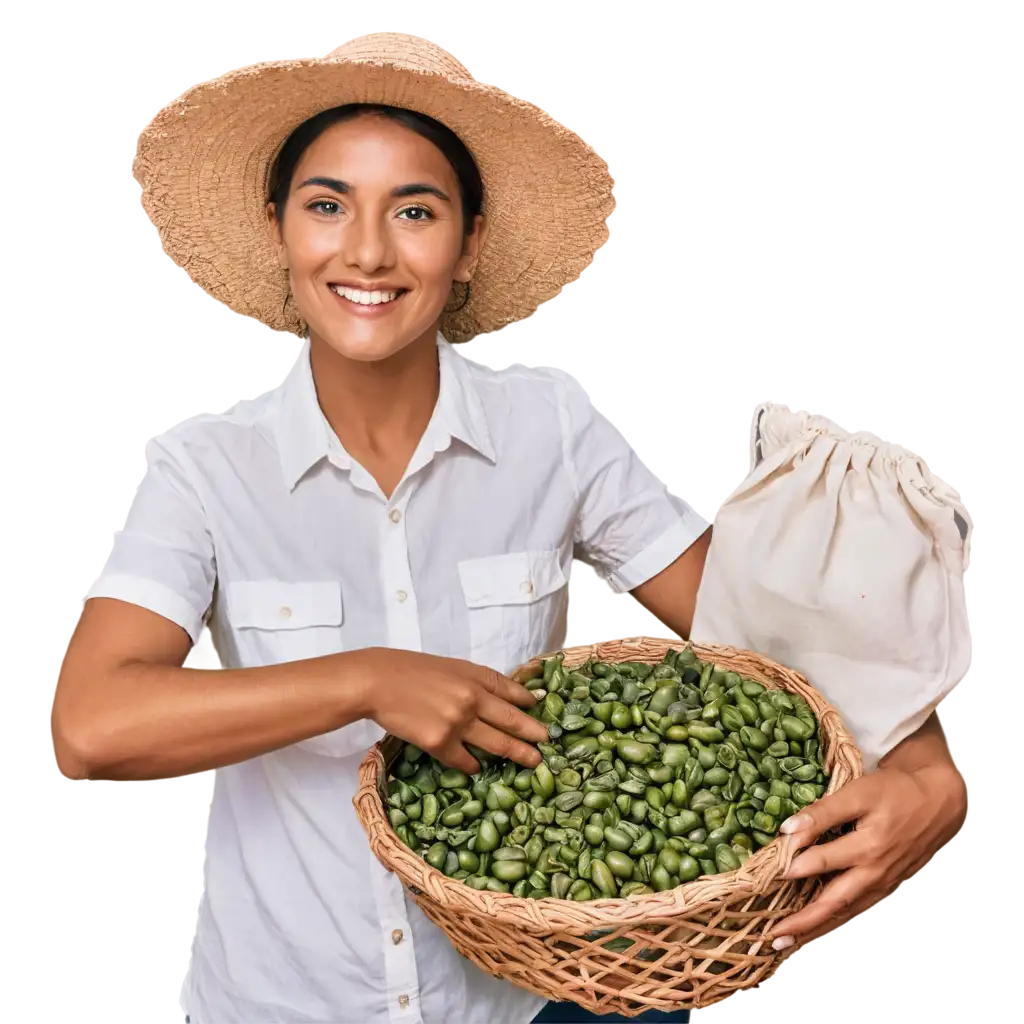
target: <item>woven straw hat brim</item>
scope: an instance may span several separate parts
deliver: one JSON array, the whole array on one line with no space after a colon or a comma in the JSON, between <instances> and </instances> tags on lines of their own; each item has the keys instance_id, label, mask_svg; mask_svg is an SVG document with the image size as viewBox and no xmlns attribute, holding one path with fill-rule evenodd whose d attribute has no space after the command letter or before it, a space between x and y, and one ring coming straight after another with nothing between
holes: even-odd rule
<instances>
[{"instance_id":1,"label":"woven straw hat brim","mask_svg":"<svg viewBox=\"0 0 1024 1024\"><path fill-rule=\"evenodd\" d=\"M442 331L451 342L464 341L526 317L581 274L608 236L606 220L615 206L608 166L584 141L536 107L477 81L381 60L327 59L261 63L193 87L156 116L140 136L133 172L143 189L142 205L158 229L164 250L206 291L238 312L258 319L277 330L301 333L305 328L274 250L266 215L268 178L272 162L289 134L306 119L323 110L346 103L386 104L418 111L443 123L459 136L477 161L484 184L489 233L473 278L471 299L461 311L443 314Z\"/></svg>"}]
</instances>

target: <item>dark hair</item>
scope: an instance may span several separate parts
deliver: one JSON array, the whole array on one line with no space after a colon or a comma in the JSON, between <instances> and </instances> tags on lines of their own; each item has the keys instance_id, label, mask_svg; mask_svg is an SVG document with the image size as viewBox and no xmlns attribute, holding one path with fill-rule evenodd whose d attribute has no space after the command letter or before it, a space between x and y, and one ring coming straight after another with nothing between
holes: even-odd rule
<instances>
[{"instance_id":1,"label":"dark hair","mask_svg":"<svg viewBox=\"0 0 1024 1024\"><path fill-rule=\"evenodd\" d=\"M479 170L471 154L458 136L447 127L429 116L406 109L383 105L357 103L330 108L305 121L294 130L285 142L273 165L270 178L269 201L274 203L279 219L283 219L283 212L296 168L306 150L327 128L364 114L375 114L391 119L433 143L444 155L455 172L459 185L465 233L470 233L477 215L482 212L483 186Z\"/></svg>"}]
</instances>

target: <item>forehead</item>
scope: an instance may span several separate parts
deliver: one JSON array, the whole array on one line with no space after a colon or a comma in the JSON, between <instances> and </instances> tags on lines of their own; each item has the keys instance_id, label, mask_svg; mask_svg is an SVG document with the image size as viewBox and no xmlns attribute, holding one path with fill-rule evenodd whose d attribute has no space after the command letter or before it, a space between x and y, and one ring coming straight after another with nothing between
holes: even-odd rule
<instances>
[{"instance_id":1,"label":"forehead","mask_svg":"<svg viewBox=\"0 0 1024 1024\"><path fill-rule=\"evenodd\" d=\"M436 145L416 132L386 117L375 114L366 114L332 126L326 130L307 148L296 168L295 184L307 177L321 175L339 178L353 184L379 182L387 187L414 182L433 182L451 187L456 183L455 173L446 157Z\"/></svg>"}]
</instances>

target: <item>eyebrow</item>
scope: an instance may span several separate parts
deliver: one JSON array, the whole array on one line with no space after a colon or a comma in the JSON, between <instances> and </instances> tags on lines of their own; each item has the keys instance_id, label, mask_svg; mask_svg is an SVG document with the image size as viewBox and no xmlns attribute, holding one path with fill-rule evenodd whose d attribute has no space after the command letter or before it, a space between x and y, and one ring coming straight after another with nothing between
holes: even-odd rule
<instances>
[{"instance_id":1,"label":"eyebrow","mask_svg":"<svg viewBox=\"0 0 1024 1024\"><path fill-rule=\"evenodd\" d=\"M417 195L432 195L446 202L451 202L450 198L446 193L434 186L424 183L412 183L396 187L391 193L392 198L402 198ZM346 194L354 190L353 186L340 179L319 176L307 179L299 185L298 189L314 186L319 187L325 187L340 194Z\"/></svg>"}]
</instances>

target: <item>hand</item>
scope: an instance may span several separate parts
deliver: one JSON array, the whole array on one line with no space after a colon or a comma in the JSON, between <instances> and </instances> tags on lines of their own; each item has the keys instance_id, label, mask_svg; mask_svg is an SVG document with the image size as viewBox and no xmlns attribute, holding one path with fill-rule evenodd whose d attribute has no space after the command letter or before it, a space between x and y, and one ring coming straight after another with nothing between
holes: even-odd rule
<instances>
[{"instance_id":1,"label":"hand","mask_svg":"<svg viewBox=\"0 0 1024 1024\"><path fill-rule=\"evenodd\" d=\"M964 781L951 763L909 770L884 766L849 783L834 794L817 801L783 824L781 831L792 834L797 847L810 847L795 858L786 877L797 879L839 871L812 903L776 926L773 948L781 949L818 938L881 901L928 862L934 854L957 833L965 820L967 804ZM824 832L850 822L857 822L854 831L827 843L811 846Z\"/></svg>"},{"instance_id":2,"label":"hand","mask_svg":"<svg viewBox=\"0 0 1024 1024\"><path fill-rule=\"evenodd\" d=\"M536 699L531 691L497 672L466 661L418 653L376 648L364 652L369 695L366 715L390 733L415 744L445 764L473 775L481 768L466 748L467 744L527 767L535 767L542 759L534 744L547 739L547 727L518 709L535 707Z\"/></svg>"}]
</instances>

